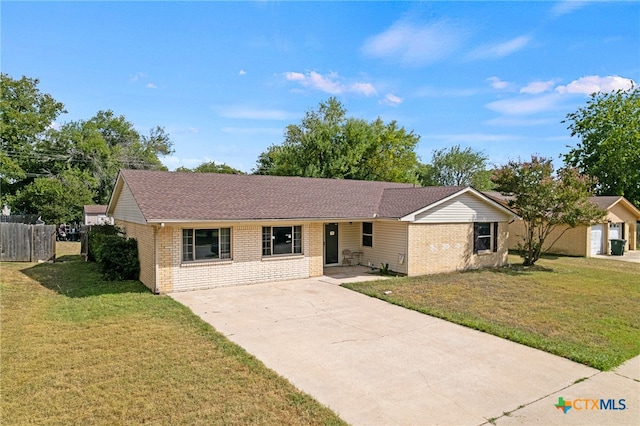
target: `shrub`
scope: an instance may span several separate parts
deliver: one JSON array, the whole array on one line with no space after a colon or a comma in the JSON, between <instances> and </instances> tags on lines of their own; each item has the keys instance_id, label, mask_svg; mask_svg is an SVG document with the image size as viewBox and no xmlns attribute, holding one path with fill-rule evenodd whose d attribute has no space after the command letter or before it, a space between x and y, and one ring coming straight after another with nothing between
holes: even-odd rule
<instances>
[{"instance_id":1,"label":"shrub","mask_svg":"<svg viewBox=\"0 0 640 426\"><path fill-rule=\"evenodd\" d=\"M137 280L139 277L140 267L138 257L137 241L131 238L127 239L118 227L111 225L93 226L89 232L88 241L88 260L97 262L100 270L107 279L112 280Z\"/></svg>"},{"instance_id":2,"label":"shrub","mask_svg":"<svg viewBox=\"0 0 640 426\"><path fill-rule=\"evenodd\" d=\"M88 245L87 260L89 261L96 262L99 255L100 248L102 244L101 241L104 236L123 236L124 234L121 229L114 225L95 225L90 228L88 235Z\"/></svg>"},{"instance_id":3,"label":"shrub","mask_svg":"<svg viewBox=\"0 0 640 426\"><path fill-rule=\"evenodd\" d=\"M96 260L103 275L110 280L138 280L140 269L138 255L137 241L132 238L128 239L117 235L102 235L100 239L100 246Z\"/></svg>"}]
</instances>

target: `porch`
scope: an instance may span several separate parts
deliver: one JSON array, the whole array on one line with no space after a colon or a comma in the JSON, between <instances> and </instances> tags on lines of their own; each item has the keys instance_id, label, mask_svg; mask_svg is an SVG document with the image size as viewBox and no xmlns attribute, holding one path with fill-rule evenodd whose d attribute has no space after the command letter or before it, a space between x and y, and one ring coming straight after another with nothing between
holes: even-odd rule
<instances>
[{"instance_id":1,"label":"porch","mask_svg":"<svg viewBox=\"0 0 640 426\"><path fill-rule=\"evenodd\" d=\"M320 281L332 284L339 285L350 282L355 282L370 281L391 278L388 276L381 276L379 269L372 270L372 269L366 266L356 265L358 266L341 266L325 267L323 271L323 276L319 278Z\"/></svg>"}]
</instances>

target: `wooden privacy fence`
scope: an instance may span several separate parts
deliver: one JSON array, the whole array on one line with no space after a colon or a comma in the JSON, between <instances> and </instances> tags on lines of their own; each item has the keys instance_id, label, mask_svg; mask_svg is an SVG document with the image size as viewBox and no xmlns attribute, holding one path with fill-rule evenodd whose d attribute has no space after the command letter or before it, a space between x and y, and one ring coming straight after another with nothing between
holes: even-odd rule
<instances>
[{"instance_id":1,"label":"wooden privacy fence","mask_svg":"<svg viewBox=\"0 0 640 426\"><path fill-rule=\"evenodd\" d=\"M30 225L18 223L0 223L0 261L30 262L45 261L55 258L56 234L56 229L55 225Z\"/></svg>"}]
</instances>

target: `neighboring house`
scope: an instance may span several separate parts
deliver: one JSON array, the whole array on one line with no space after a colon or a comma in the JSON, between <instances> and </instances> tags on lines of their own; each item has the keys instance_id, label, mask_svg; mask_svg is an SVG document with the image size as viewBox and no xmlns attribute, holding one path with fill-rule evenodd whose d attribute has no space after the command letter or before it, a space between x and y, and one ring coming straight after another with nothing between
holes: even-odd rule
<instances>
[{"instance_id":1,"label":"neighboring house","mask_svg":"<svg viewBox=\"0 0 640 426\"><path fill-rule=\"evenodd\" d=\"M94 225L113 224L113 219L107 215L107 205L84 205L83 208L83 223L86 225Z\"/></svg>"},{"instance_id":2,"label":"neighboring house","mask_svg":"<svg viewBox=\"0 0 640 426\"><path fill-rule=\"evenodd\" d=\"M128 236L137 239L141 267L140 280L154 292L159 293L321 276L325 267L342 265L349 257L345 250L351 251L359 263L378 267L387 262L391 270L409 275L417 275L503 265L507 263L508 222L515 218L513 212L470 187L419 187L409 184L347 180L249 175L182 173L123 169L119 174L107 211Z\"/></svg>"},{"instance_id":3,"label":"neighboring house","mask_svg":"<svg viewBox=\"0 0 640 426\"><path fill-rule=\"evenodd\" d=\"M558 226L545 241L544 247L549 253L588 257L596 255L611 254L610 239L626 239L625 250L636 250L637 244L637 223L640 219L640 210L622 196L590 196L590 201L607 212L603 222L591 225L572 228L565 226ZM509 225L509 248L513 249L522 241L525 230L522 220L517 220ZM498 192L485 192L486 195L506 205L507 199Z\"/></svg>"}]
</instances>

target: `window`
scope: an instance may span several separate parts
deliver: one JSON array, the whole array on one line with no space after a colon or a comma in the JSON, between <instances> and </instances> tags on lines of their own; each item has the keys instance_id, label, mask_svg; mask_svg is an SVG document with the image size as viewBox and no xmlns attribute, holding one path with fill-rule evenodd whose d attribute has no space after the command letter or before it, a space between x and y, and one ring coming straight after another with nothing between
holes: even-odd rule
<instances>
[{"instance_id":1,"label":"window","mask_svg":"<svg viewBox=\"0 0 640 426\"><path fill-rule=\"evenodd\" d=\"M373 223L369 222L363 222L362 225L362 246L371 247L373 246Z\"/></svg>"},{"instance_id":2,"label":"window","mask_svg":"<svg viewBox=\"0 0 640 426\"><path fill-rule=\"evenodd\" d=\"M302 254L302 226L285 226L283 227L262 227L262 255L265 256L295 254Z\"/></svg>"},{"instance_id":3,"label":"window","mask_svg":"<svg viewBox=\"0 0 640 426\"><path fill-rule=\"evenodd\" d=\"M489 251L497 252L498 222L485 222L481 223L474 223L474 253L483 252L491 252Z\"/></svg>"},{"instance_id":4,"label":"window","mask_svg":"<svg viewBox=\"0 0 640 426\"><path fill-rule=\"evenodd\" d=\"M216 228L214 229L183 229L182 246L182 262L218 259L231 259L231 249L230 228Z\"/></svg>"}]
</instances>

